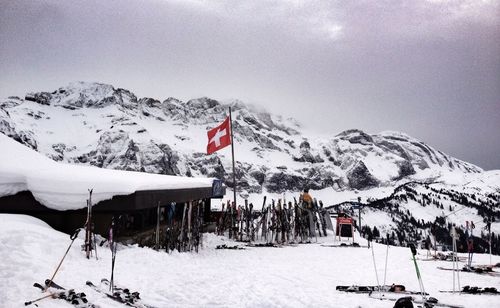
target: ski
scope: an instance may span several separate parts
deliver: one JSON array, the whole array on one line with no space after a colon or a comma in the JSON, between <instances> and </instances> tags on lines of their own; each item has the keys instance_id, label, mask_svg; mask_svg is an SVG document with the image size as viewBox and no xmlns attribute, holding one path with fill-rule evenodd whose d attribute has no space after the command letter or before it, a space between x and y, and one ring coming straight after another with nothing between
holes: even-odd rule
<instances>
[{"instance_id":1,"label":"ski","mask_svg":"<svg viewBox=\"0 0 500 308\"><path fill-rule=\"evenodd\" d=\"M278 244L272 243L257 243L253 244L247 244L246 246L250 247L254 247L258 248L265 247L278 248L282 248L283 246Z\"/></svg>"},{"instance_id":2,"label":"ski","mask_svg":"<svg viewBox=\"0 0 500 308\"><path fill-rule=\"evenodd\" d=\"M456 291L448 290L439 290L440 293L453 293L460 294L477 295L500 295L500 292L497 291L496 293L493 292L481 291L473 293L471 292Z\"/></svg>"},{"instance_id":3,"label":"ski","mask_svg":"<svg viewBox=\"0 0 500 308\"><path fill-rule=\"evenodd\" d=\"M453 253L446 254L440 253L435 254L437 255L431 255L425 258L417 258L417 260L422 261L446 261L453 262L453 257L454 257ZM467 257L455 256L456 260L459 261L463 262L467 260Z\"/></svg>"},{"instance_id":4,"label":"ski","mask_svg":"<svg viewBox=\"0 0 500 308\"><path fill-rule=\"evenodd\" d=\"M380 296L376 296L379 292L373 292L369 294L370 298L381 300L397 301L404 298L409 300L413 303L417 305L421 305L426 308L438 307L449 308L464 308L463 306L445 303L439 302L436 298L430 297L424 300L416 298L412 296L392 296L398 293L391 293L390 296L387 296L387 293Z\"/></svg>"},{"instance_id":5,"label":"ski","mask_svg":"<svg viewBox=\"0 0 500 308\"><path fill-rule=\"evenodd\" d=\"M86 294L82 292L77 294L73 289L66 289L61 286L56 284L53 282L47 287L47 283L51 281L47 279L44 286L39 283L34 283L33 286L40 289L43 293L47 288L50 294L47 295L38 299L26 302L25 301L25 306L33 304L38 301L50 297L56 299L60 299L65 301L69 303L78 308L98 308L99 306L89 303L86 297Z\"/></svg>"},{"instance_id":6,"label":"ski","mask_svg":"<svg viewBox=\"0 0 500 308\"><path fill-rule=\"evenodd\" d=\"M453 262L453 260L449 259L443 259L431 257L432 258L417 258L418 261L427 261L425 262L432 261L438 261L449 262ZM466 258L462 257L457 257L457 261L461 262L465 262L466 260Z\"/></svg>"},{"instance_id":7,"label":"ski","mask_svg":"<svg viewBox=\"0 0 500 308\"><path fill-rule=\"evenodd\" d=\"M478 287L464 286L461 291L444 290L440 290L439 292L444 293L455 293L464 294L483 295L500 295L500 293L496 288L492 287L488 287L482 288Z\"/></svg>"},{"instance_id":8,"label":"ski","mask_svg":"<svg viewBox=\"0 0 500 308\"><path fill-rule=\"evenodd\" d=\"M89 189L89 198L87 201L87 220L85 224L85 243L84 245L86 254L86 258L89 259L91 254L91 252L94 248L92 244L92 234L93 230L92 221L92 195L93 189Z\"/></svg>"},{"instance_id":9,"label":"ski","mask_svg":"<svg viewBox=\"0 0 500 308\"><path fill-rule=\"evenodd\" d=\"M462 272L471 273L482 275L487 275L495 277L500 277L500 272L492 271L494 270L489 271L482 268L471 267L470 269L466 268L463 268L459 270L451 268L439 267L436 268L438 269L448 271L458 271Z\"/></svg>"},{"instance_id":10,"label":"ski","mask_svg":"<svg viewBox=\"0 0 500 308\"><path fill-rule=\"evenodd\" d=\"M323 244L319 246L323 247L338 248L368 248L368 246L366 245L360 245L357 243L348 244L344 243L340 243L342 244Z\"/></svg>"},{"instance_id":11,"label":"ski","mask_svg":"<svg viewBox=\"0 0 500 308\"><path fill-rule=\"evenodd\" d=\"M403 285L395 285L373 286L360 286L356 285L344 286L340 285L335 287L337 291L339 291L351 293L364 294L375 292L380 293L380 292L385 293L397 294L406 295L421 295L420 291L407 291ZM429 294L424 294L427 295Z\"/></svg>"},{"instance_id":12,"label":"ski","mask_svg":"<svg viewBox=\"0 0 500 308\"><path fill-rule=\"evenodd\" d=\"M122 293L136 301L141 299L139 295L141 294L138 292L132 292L127 288L120 287L115 285L113 289L114 289L114 293L118 293L116 292ZM102 284L109 288L110 286L110 282L108 279L104 278L102 278L101 281Z\"/></svg>"},{"instance_id":13,"label":"ski","mask_svg":"<svg viewBox=\"0 0 500 308\"><path fill-rule=\"evenodd\" d=\"M67 289L58 284L53 281L46 279L44 283L45 283L45 289L47 289L51 288L61 290L65 290ZM82 297L86 297L86 294L82 292L77 294ZM86 300L87 299L83 300L86 301Z\"/></svg>"},{"instance_id":14,"label":"ski","mask_svg":"<svg viewBox=\"0 0 500 308\"><path fill-rule=\"evenodd\" d=\"M102 294L107 296L111 300L118 302L131 307L142 308L154 308L151 306L147 305L140 302L139 293L135 292L131 293L128 289L125 289L117 287L114 288L115 292L114 293L110 293L105 289L101 287L95 285L90 281L86 281L86 285L90 287L95 291ZM104 282L108 280L104 279L101 281L105 284ZM107 284L109 287L109 280Z\"/></svg>"},{"instance_id":15,"label":"ski","mask_svg":"<svg viewBox=\"0 0 500 308\"><path fill-rule=\"evenodd\" d=\"M55 282L48 279L46 279L45 282L45 286L48 288L53 288L61 290L63 290L66 289L61 286L55 283Z\"/></svg>"},{"instance_id":16,"label":"ski","mask_svg":"<svg viewBox=\"0 0 500 308\"><path fill-rule=\"evenodd\" d=\"M221 244L223 245L217 245L216 248L218 250L224 249L235 250L245 250L245 248L243 247L237 246L239 245L229 246L225 244Z\"/></svg>"}]
</instances>

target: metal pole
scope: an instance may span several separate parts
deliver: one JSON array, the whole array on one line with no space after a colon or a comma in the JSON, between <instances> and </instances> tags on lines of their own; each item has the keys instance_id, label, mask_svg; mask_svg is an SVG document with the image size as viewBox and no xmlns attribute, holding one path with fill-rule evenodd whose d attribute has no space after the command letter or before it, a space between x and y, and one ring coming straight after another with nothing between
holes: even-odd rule
<instances>
[{"instance_id":1,"label":"metal pole","mask_svg":"<svg viewBox=\"0 0 500 308\"><path fill-rule=\"evenodd\" d=\"M453 264L453 292L455 292L455 274L457 277L457 281L458 291L459 293L461 288L460 285L460 270L458 265L457 246L456 242L457 236L456 230L455 226L452 226L452 236L453 244L452 242L453 252L452 258Z\"/></svg>"},{"instance_id":2,"label":"metal pole","mask_svg":"<svg viewBox=\"0 0 500 308\"><path fill-rule=\"evenodd\" d=\"M417 253L415 245L412 243L409 244L411 250L416 271L418 280L419 282L419 286L421 291L422 299L425 303L426 302L426 298L425 294L426 294L422 279L420 273L416 260L416 257L415 257Z\"/></svg>"},{"instance_id":3,"label":"metal pole","mask_svg":"<svg viewBox=\"0 0 500 308\"><path fill-rule=\"evenodd\" d=\"M388 234L387 236L386 250L385 267L384 274L383 287L385 287L386 283L386 275L387 271L388 255L389 247Z\"/></svg>"},{"instance_id":4,"label":"metal pole","mask_svg":"<svg viewBox=\"0 0 500 308\"><path fill-rule=\"evenodd\" d=\"M376 264L374 253L374 245L371 245L372 256L374 267L374 269L376 277L377 283L379 294L381 297L381 287L379 282L378 273L377 269Z\"/></svg>"},{"instance_id":5,"label":"metal pole","mask_svg":"<svg viewBox=\"0 0 500 308\"><path fill-rule=\"evenodd\" d=\"M489 232L489 259L491 268L493 266L492 263L492 257L491 242L491 229Z\"/></svg>"},{"instance_id":6,"label":"metal pole","mask_svg":"<svg viewBox=\"0 0 500 308\"><path fill-rule=\"evenodd\" d=\"M375 261L375 252L373 250L373 246L375 246L376 245L372 245L372 253L373 263L373 267L375 270L375 276L377 279L377 284L379 296L382 297L382 288L378 279L377 264Z\"/></svg>"},{"instance_id":7,"label":"metal pole","mask_svg":"<svg viewBox=\"0 0 500 308\"><path fill-rule=\"evenodd\" d=\"M233 182L234 202L235 207L236 205L236 186L237 188L236 181L235 167L234 148L233 127L232 120L231 107L229 107L230 128L231 136L231 142L232 158L233 178Z\"/></svg>"},{"instance_id":8,"label":"metal pole","mask_svg":"<svg viewBox=\"0 0 500 308\"><path fill-rule=\"evenodd\" d=\"M437 249L436 236L437 235L433 234L434 245L434 249L435 253L434 254L434 258L438 257L437 256Z\"/></svg>"},{"instance_id":9,"label":"metal pole","mask_svg":"<svg viewBox=\"0 0 500 308\"><path fill-rule=\"evenodd\" d=\"M359 217L359 232L361 233L362 228L361 215L361 205L358 209Z\"/></svg>"},{"instance_id":10,"label":"metal pole","mask_svg":"<svg viewBox=\"0 0 500 308\"><path fill-rule=\"evenodd\" d=\"M492 220L491 217L491 213L489 218L490 220L488 225L489 237L489 257L490 265L492 268L492 258L491 241L491 224Z\"/></svg>"},{"instance_id":11,"label":"metal pole","mask_svg":"<svg viewBox=\"0 0 500 308\"><path fill-rule=\"evenodd\" d=\"M156 230L155 245L155 249L158 250L159 250L159 242L160 238L159 234L160 230L160 202L158 202L157 209L157 223Z\"/></svg>"},{"instance_id":12,"label":"metal pole","mask_svg":"<svg viewBox=\"0 0 500 308\"><path fill-rule=\"evenodd\" d=\"M90 258L92 247L92 231L91 227L92 223L92 199L91 201L93 189L89 189L89 198L87 201L87 215L86 234L85 238L86 258L88 259Z\"/></svg>"},{"instance_id":13,"label":"metal pole","mask_svg":"<svg viewBox=\"0 0 500 308\"><path fill-rule=\"evenodd\" d=\"M455 253L456 249L455 244L456 246L455 239L455 235L453 231L452 232L452 238L453 236L452 243L452 248L453 252L452 256L453 274L453 293L455 293L455 278L456 272L455 274L456 262L456 258Z\"/></svg>"},{"instance_id":14,"label":"metal pole","mask_svg":"<svg viewBox=\"0 0 500 308\"><path fill-rule=\"evenodd\" d=\"M78 235L80 231L80 229L76 229L78 230L75 230L74 234L70 236L71 242L65 253L63 257L59 263L55 271L49 281L49 283L47 283L45 288L42 292L46 292L49 287L50 287L52 283L54 278L63 262L69 251L71 247Z\"/></svg>"},{"instance_id":15,"label":"metal pole","mask_svg":"<svg viewBox=\"0 0 500 308\"><path fill-rule=\"evenodd\" d=\"M55 298L59 298L60 294L65 293L63 292L59 292L57 293L52 293L47 295L34 300L30 301L24 303L26 307L27 306L30 305L34 303L42 300L49 297Z\"/></svg>"}]
</instances>

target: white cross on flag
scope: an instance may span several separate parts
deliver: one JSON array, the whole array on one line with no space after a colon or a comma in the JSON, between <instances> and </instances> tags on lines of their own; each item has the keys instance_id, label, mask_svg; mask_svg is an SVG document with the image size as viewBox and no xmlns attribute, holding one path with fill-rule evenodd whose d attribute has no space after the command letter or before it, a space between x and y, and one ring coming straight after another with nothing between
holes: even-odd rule
<instances>
[{"instance_id":1,"label":"white cross on flag","mask_svg":"<svg viewBox=\"0 0 500 308\"><path fill-rule=\"evenodd\" d=\"M208 137L207 154L210 154L223 148L231 144L230 127L230 122L228 116L220 125L208 131L207 132Z\"/></svg>"}]
</instances>

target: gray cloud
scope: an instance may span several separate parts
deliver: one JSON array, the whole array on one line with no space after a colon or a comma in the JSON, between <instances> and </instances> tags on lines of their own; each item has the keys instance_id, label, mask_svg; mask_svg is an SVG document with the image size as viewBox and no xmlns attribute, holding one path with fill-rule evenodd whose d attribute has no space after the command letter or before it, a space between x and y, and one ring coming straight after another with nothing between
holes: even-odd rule
<instances>
[{"instance_id":1,"label":"gray cloud","mask_svg":"<svg viewBox=\"0 0 500 308\"><path fill-rule=\"evenodd\" d=\"M487 169L500 168L500 52L499 1L197 1L130 1L2 1L0 15L0 96L21 95L30 90L51 90L75 80L99 81L130 89L140 95L162 99L171 96L186 99L201 96L208 96L220 99L237 98L298 118L309 129L333 135L347 128L360 128L373 133L385 130L400 130L423 140L437 148Z\"/></svg>"}]
</instances>

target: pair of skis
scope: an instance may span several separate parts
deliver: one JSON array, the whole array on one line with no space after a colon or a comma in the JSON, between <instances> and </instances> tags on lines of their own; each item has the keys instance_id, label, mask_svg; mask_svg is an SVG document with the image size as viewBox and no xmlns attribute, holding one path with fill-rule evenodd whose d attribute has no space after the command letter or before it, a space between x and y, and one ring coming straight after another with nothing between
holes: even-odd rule
<instances>
[{"instance_id":1,"label":"pair of skis","mask_svg":"<svg viewBox=\"0 0 500 308\"><path fill-rule=\"evenodd\" d=\"M369 297L380 300L398 301L406 299L417 305L421 307L430 308L434 307L451 308L464 308L463 306L444 303L439 302L436 298L431 297L424 299L417 298L413 296L403 296L405 297L396 296L395 297L396 293L392 294L386 293L378 294L380 293L369 293Z\"/></svg>"},{"instance_id":2,"label":"pair of skis","mask_svg":"<svg viewBox=\"0 0 500 308\"><path fill-rule=\"evenodd\" d=\"M283 245L270 242L265 242L267 243L250 243L245 246L250 247L257 247L255 248L264 247L281 248L283 247Z\"/></svg>"},{"instance_id":3,"label":"pair of skis","mask_svg":"<svg viewBox=\"0 0 500 308\"><path fill-rule=\"evenodd\" d=\"M42 300L47 298L51 298L63 300L71 304L77 308L98 308L99 306L89 303L86 297L86 294L82 292L80 293L75 292L73 288L68 290L48 279L46 279L44 285L35 282L33 286L40 289L42 292L49 291L49 294L34 300L26 302L25 303L26 306L30 305Z\"/></svg>"},{"instance_id":4,"label":"pair of skis","mask_svg":"<svg viewBox=\"0 0 500 308\"><path fill-rule=\"evenodd\" d=\"M378 292L387 293L392 293L400 295L421 295L421 292L415 291L410 291L406 290L404 286L400 285L395 285L389 286L391 285L375 286L360 286L356 285L346 286L338 285L340 286L336 286L336 290L344 292L360 294L369 294L375 292L380 293ZM429 294L424 294L427 295Z\"/></svg>"},{"instance_id":5,"label":"pair of skis","mask_svg":"<svg viewBox=\"0 0 500 308\"><path fill-rule=\"evenodd\" d=\"M87 281L86 285L93 289L95 291L106 296L108 298L114 301L131 307L142 308L153 308L153 306L147 305L142 302L138 292L132 292L128 289L115 286L114 285L113 292L106 291L110 287L110 282L106 279L101 279L101 286L94 285L91 281Z\"/></svg>"},{"instance_id":6,"label":"pair of skis","mask_svg":"<svg viewBox=\"0 0 500 308\"><path fill-rule=\"evenodd\" d=\"M417 298L413 296L401 297L396 297L395 294L397 293L390 294L386 292L385 293L379 292L376 294L373 292L369 294L370 297L375 298L381 300L390 300L394 301L403 300L409 300L417 305L421 305L426 308L438 307L457 308L462 308L463 306L456 305L444 303L439 302L436 298L432 297L427 297L423 283L415 256L417 253L416 248L412 242L409 246L411 251L414 264L419 284L421 298Z\"/></svg>"},{"instance_id":7,"label":"pair of skis","mask_svg":"<svg viewBox=\"0 0 500 308\"><path fill-rule=\"evenodd\" d=\"M89 189L89 198L87 201L87 219L85 225L85 238L84 249L86 253L86 258L89 260L93 249L94 250L96 259L97 259L97 253L96 236L94 232L94 226L92 218L92 197L93 189Z\"/></svg>"},{"instance_id":8,"label":"pair of skis","mask_svg":"<svg viewBox=\"0 0 500 308\"><path fill-rule=\"evenodd\" d=\"M319 245L322 247L341 248L347 248L351 247L358 248L368 248L368 246L366 245L359 245L358 243L354 242L355 243L350 244L352 243L346 244L347 243L333 244L323 244Z\"/></svg>"},{"instance_id":9,"label":"pair of skis","mask_svg":"<svg viewBox=\"0 0 500 308\"><path fill-rule=\"evenodd\" d=\"M500 272L495 271L490 267L467 267L467 266L461 269L451 268L440 267L437 267L437 269L442 270L460 272L475 273L473 274L487 275L495 277L500 277Z\"/></svg>"},{"instance_id":10,"label":"pair of skis","mask_svg":"<svg viewBox=\"0 0 500 308\"><path fill-rule=\"evenodd\" d=\"M217 250L221 250L225 249L230 250L245 250L245 248L243 247L237 246L239 245L229 246L225 244L221 244L223 245L217 245L216 248Z\"/></svg>"},{"instance_id":11,"label":"pair of skis","mask_svg":"<svg viewBox=\"0 0 500 308\"><path fill-rule=\"evenodd\" d=\"M464 286L461 291L457 293L463 294L485 295L500 295L500 292L494 287L488 287L482 288L478 287ZM442 290L438 292L447 293L456 293L455 291L442 291Z\"/></svg>"},{"instance_id":12,"label":"pair of skis","mask_svg":"<svg viewBox=\"0 0 500 308\"><path fill-rule=\"evenodd\" d=\"M100 307L89 302L86 297L86 294L82 292L80 293L75 292L74 289L66 289L58 284L57 284L49 279L47 279L43 285L36 283L33 286L43 291L47 289L51 293L36 300L25 302L25 306L30 305L49 297L63 300L71 304L77 308L98 308ZM123 304L130 307L143 308L153 308L155 307L142 303L139 292L132 292L126 288L114 287L114 291L112 292L107 291L111 283L106 279L102 279L100 287L95 285L89 281L86 282L87 285L97 292L116 302Z\"/></svg>"}]
</instances>

